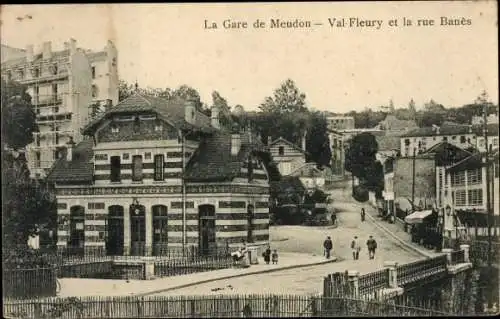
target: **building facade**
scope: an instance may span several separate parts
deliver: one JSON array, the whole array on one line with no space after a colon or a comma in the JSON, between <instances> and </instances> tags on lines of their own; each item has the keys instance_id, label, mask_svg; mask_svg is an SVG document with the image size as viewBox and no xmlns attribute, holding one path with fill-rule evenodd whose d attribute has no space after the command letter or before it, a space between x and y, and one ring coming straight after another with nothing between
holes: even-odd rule
<instances>
[{"instance_id":1,"label":"building facade","mask_svg":"<svg viewBox=\"0 0 500 319\"><path fill-rule=\"evenodd\" d=\"M401 136L401 150L402 156L412 156L414 149L416 154L424 152L428 149L441 142L448 142L462 149L476 148L481 151L485 151L485 143L483 135L483 125L444 125L442 126L426 127L413 130ZM488 143L490 150L494 150L498 149L499 142L498 135L498 124L488 124Z\"/></svg>"},{"instance_id":2,"label":"building facade","mask_svg":"<svg viewBox=\"0 0 500 319\"><path fill-rule=\"evenodd\" d=\"M355 122L354 117L350 116L336 116L328 115L330 116L326 116L327 124L328 129L333 130L339 130L354 129L355 127Z\"/></svg>"},{"instance_id":3,"label":"building facade","mask_svg":"<svg viewBox=\"0 0 500 319\"><path fill-rule=\"evenodd\" d=\"M452 213L448 218L447 229L451 231L454 226L452 216L456 215L461 223L466 225L485 228L488 224L488 205L486 197L487 191L487 185L489 182L490 192L489 199L493 217L493 225L496 229L500 226L499 191L499 151L491 155L487 162L485 153L477 153L473 154L452 166L447 169L445 173L445 177L449 186L449 191L446 198L446 204L452 207ZM489 178L487 178L487 165L489 165Z\"/></svg>"},{"instance_id":4,"label":"building facade","mask_svg":"<svg viewBox=\"0 0 500 319\"><path fill-rule=\"evenodd\" d=\"M58 209L58 246L84 250L103 250L109 255L161 255L170 250L184 249L188 246L198 246L201 251L209 251L215 248L238 245L243 240L256 243L267 243L269 239L269 185L267 172L260 155L267 151L266 147L249 133L230 131L220 127L216 109L212 109L212 119L196 110L194 101L169 101L136 93L112 108L86 126L83 133L89 137L73 147L69 143L65 156L56 163L49 177L55 187Z\"/></svg>"},{"instance_id":5,"label":"building facade","mask_svg":"<svg viewBox=\"0 0 500 319\"><path fill-rule=\"evenodd\" d=\"M64 49L59 51L53 51L51 42L43 43L41 52L34 52L34 45L28 45L22 54L2 62L2 77L8 80L14 80L26 85L28 92L32 98L32 104L36 115L39 132L34 135L34 142L26 147L28 164L32 178L43 178L59 155L61 149L68 142L70 137L76 142L83 140L80 129L89 122L92 112L91 105L95 102L92 70L89 57L85 52L77 47L76 40L72 39L64 44ZM105 99L108 106L117 101L118 91L117 68L116 63L95 61L100 64L109 64L107 71L109 82L116 82L115 87L109 84L99 97ZM112 43L108 43L106 53L111 59L116 58L116 50Z\"/></svg>"},{"instance_id":6,"label":"building facade","mask_svg":"<svg viewBox=\"0 0 500 319\"><path fill-rule=\"evenodd\" d=\"M302 148L292 143L281 137L269 143L269 148L273 159L277 164L278 169L282 176L286 176L290 174L306 163L305 138L303 136L302 143Z\"/></svg>"},{"instance_id":7,"label":"building facade","mask_svg":"<svg viewBox=\"0 0 500 319\"><path fill-rule=\"evenodd\" d=\"M345 150L344 137L341 131L334 130L329 130L328 134L332 157L332 161L331 165L334 172L335 173L343 176L345 173Z\"/></svg>"}]
</instances>

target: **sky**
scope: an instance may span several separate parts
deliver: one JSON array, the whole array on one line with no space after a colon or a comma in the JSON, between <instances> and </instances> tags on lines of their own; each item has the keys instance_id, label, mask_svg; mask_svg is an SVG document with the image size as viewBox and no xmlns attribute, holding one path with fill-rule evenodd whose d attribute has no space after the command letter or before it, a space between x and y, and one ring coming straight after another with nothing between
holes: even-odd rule
<instances>
[{"instance_id":1,"label":"sky","mask_svg":"<svg viewBox=\"0 0 500 319\"><path fill-rule=\"evenodd\" d=\"M64 42L76 38L78 47L96 50L103 49L108 39L112 40L118 48L119 77L130 83L137 81L140 87L176 88L184 83L199 90L203 102L211 104L211 92L216 89L231 105L242 104L246 110L253 110L285 80L290 77L306 95L307 106L317 109L340 113L388 104L391 99L396 107L406 107L412 97L418 108L431 99L450 108L473 102L483 90L487 91L493 103L498 104L498 33L496 1L430 2L263 3L225 4L113 4L49 5L1 5L1 43L7 45L22 48L34 43L36 53L44 41L52 41L53 50L61 49ZM311 28L269 28L271 19L311 21ZM382 28L349 26L351 19L367 20L382 20ZM236 22L248 22L248 29L224 29L222 23L226 19ZM441 17L470 20L470 25L440 25ZM436 25L416 26L417 20L434 19ZM328 19L344 20L347 26L330 26ZM266 23L266 28L252 28L256 18ZM218 29L205 29L205 19L210 27L214 21ZM413 21L412 26L403 26L403 18ZM397 19L398 26L389 26L390 19ZM30 14L32 19L16 19Z\"/></svg>"}]
</instances>

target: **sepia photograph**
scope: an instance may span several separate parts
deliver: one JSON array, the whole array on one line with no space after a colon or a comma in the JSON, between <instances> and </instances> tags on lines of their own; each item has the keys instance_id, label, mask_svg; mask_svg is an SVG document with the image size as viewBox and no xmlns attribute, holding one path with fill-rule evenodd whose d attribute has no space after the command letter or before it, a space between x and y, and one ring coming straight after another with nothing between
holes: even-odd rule
<instances>
[{"instance_id":1,"label":"sepia photograph","mask_svg":"<svg viewBox=\"0 0 500 319\"><path fill-rule=\"evenodd\" d=\"M488 0L470 1L372 1L201 3L0 4L1 76L2 269L3 317L11 319L247 317L351 317L494 316L499 314L500 246L498 1Z\"/></svg>"}]
</instances>

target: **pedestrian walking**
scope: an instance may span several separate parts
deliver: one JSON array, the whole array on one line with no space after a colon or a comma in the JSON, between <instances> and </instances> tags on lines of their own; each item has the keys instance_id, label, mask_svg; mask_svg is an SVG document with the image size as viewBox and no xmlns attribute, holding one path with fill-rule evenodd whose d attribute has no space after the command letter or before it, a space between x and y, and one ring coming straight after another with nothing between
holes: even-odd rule
<instances>
[{"instance_id":1,"label":"pedestrian walking","mask_svg":"<svg viewBox=\"0 0 500 319\"><path fill-rule=\"evenodd\" d=\"M278 264L278 254L276 249L275 249L272 254L272 264Z\"/></svg>"},{"instance_id":2,"label":"pedestrian walking","mask_svg":"<svg viewBox=\"0 0 500 319\"><path fill-rule=\"evenodd\" d=\"M359 244L358 238L359 237L355 236L351 243L351 247L354 261L359 259L359 253L361 249L360 245Z\"/></svg>"},{"instance_id":3,"label":"pedestrian walking","mask_svg":"<svg viewBox=\"0 0 500 319\"><path fill-rule=\"evenodd\" d=\"M361 208L361 221L364 222L365 220L365 209L363 208Z\"/></svg>"},{"instance_id":4,"label":"pedestrian walking","mask_svg":"<svg viewBox=\"0 0 500 319\"><path fill-rule=\"evenodd\" d=\"M267 263L265 264L269 264L271 259L271 250L269 246L268 246L266 250L264 251L263 255L264 261Z\"/></svg>"},{"instance_id":5,"label":"pedestrian walking","mask_svg":"<svg viewBox=\"0 0 500 319\"><path fill-rule=\"evenodd\" d=\"M330 257L330 253L333 247L333 245L330 235L329 237L328 235L323 244L324 250L324 254L328 260Z\"/></svg>"},{"instance_id":6,"label":"pedestrian walking","mask_svg":"<svg viewBox=\"0 0 500 319\"><path fill-rule=\"evenodd\" d=\"M369 236L369 238L366 244L367 244L368 251L369 255L369 259L374 259L375 253L375 251L377 247L377 243L373 237L374 236Z\"/></svg>"}]
</instances>

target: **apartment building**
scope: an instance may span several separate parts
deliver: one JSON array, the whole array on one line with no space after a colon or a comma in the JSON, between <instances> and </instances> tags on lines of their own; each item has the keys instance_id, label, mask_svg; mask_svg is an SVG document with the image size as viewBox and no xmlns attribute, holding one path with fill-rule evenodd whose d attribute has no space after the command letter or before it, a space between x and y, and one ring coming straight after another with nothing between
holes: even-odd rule
<instances>
[{"instance_id":1,"label":"apartment building","mask_svg":"<svg viewBox=\"0 0 500 319\"><path fill-rule=\"evenodd\" d=\"M412 156L414 149L417 154L425 152L428 149L441 142L447 142L463 149L475 148L481 151L485 151L485 143L483 135L484 125L462 125L446 125L429 127L425 127L413 130L401 136L401 153L403 157ZM498 124L487 124L488 130L488 144L491 151L498 149L499 141L498 132Z\"/></svg>"},{"instance_id":2,"label":"apartment building","mask_svg":"<svg viewBox=\"0 0 500 319\"><path fill-rule=\"evenodd\" d=\"M486 198L488 182L490 187L490 194L489 198L493 216L493 225L498 233L500 224L499 179L499 152L497 151L491 155L487 161L485 153L476 153L471 155L447 169L445 173L447 184L450 190L447 194L446 200L446 204L452 208L450 216L448 216L448 229L451 230L453 223L452 219L453 215L457 216L461 223L471 227L482 229L482 235L486 235L487 217L488 208ZM487 178L487 166L489 166L489 178Z\"/></svg>"},{"instance_id":3,"label":"apartment building","mask_svg":"<svg viewBox=\"0 0 500 319\"><path fill-rule=\"evenodd\" d=\"M326 117L328 128L328 129L333 130L355 129L355 122L354 117L350 116L341 116L331 115Z\"/></svg>"},{"instance_id":4,"label":"apartment building","mask_svg":"<svg viewBox=\"0 0 500 319\"><path fill-rule=\"evenodd\" d=\"M47 172L58 157L61 149L69 140L71 136L76 143L82 140L80 129L90 121L93 103L105 101L105 105L111 105L118 102L117 50L112 43L108 42L105 50L100 52L85 51L77 47L77 41L71 38L69 42L65 42L63 50L53 51L51 42L44 42L40 50L36 52L34 45L28 45L25 50L19 49L10 55L11 59L2 62L1 67L2 77L7 80L14 80L26 85L28 92L32 98L32 104L37 117L39 132L35 134L33 143L27 146L26 152L29 167L32 178L44 178ZM10 47L9 52L14 51Z\"/></svg>"}]
</instances>

